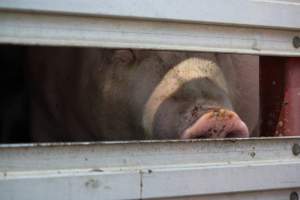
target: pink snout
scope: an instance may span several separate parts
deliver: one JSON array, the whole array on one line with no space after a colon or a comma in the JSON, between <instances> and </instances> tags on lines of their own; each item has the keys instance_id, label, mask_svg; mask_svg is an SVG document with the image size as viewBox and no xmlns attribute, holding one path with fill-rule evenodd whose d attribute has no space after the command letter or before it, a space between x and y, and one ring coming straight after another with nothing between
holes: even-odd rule
<instances>
[{"instance_id":1,"label":"pink snout","mask_svg":"<svg viewBox=\"0 0 300 200\"><path fill-rule=\"evenodd\" d=\"M249 131L246 125L235 112L223 109L217 109L219 110L214 110L206 113L197 120L194 124L184 131L185 132L181 135L181 139L209 138L244 138L249 137Z\"/></svg>"}]
</instances>

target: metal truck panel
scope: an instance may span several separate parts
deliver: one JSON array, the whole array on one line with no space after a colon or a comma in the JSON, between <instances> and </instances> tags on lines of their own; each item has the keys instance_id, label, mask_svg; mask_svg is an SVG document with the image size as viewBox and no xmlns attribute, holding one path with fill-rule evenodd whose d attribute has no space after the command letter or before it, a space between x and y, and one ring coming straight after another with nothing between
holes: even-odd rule
<instances>
[{"instance_id":1,"label":"metal truck panel","mask_svg":"<svg viewBox=\"0 0 300 200\"><path fill-rule=\"evenodd\" d=\"M253 191L266 193L262 196L256 195L258 199L264 199L265 195L271 195L273 199L281 199L283 194L288 194L300 187L300 162L299 158L300 146L300 138L279 138L273 139L260 138L256 139L245 139L190 141L155 141L80 143L28 144L20 145L0 145L0 195L6 199L51 199L55 198L64 199L99 199L122 199L157 198L197 196L210 199L210 195L223 199L228 195L240 197ZM275 195L274 190L285 191L280 195Z\"/></svg>"}]
</instances>

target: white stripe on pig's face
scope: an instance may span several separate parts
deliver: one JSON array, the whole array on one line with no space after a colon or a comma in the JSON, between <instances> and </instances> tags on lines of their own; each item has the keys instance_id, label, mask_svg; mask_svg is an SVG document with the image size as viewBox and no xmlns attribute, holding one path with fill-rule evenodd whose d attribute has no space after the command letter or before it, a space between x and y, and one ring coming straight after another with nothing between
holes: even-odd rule
<instances>
[{"instance_id":1,"label":"white stripe on pig's face","mask_svg":"<svg viewBox=\"0 0 300 200\"><path fill-rule=\"evenodd\" d=\"M180 138L186 129L193 125L203 114L209 111L220 108L232 110L232 107L226 82L221 70L215 61L207 58L192 57L183 60L167 72L152 93L147 102L143 114L143 125L145 132L151 136L151 138Z\"/></svg>"}]
</instances>

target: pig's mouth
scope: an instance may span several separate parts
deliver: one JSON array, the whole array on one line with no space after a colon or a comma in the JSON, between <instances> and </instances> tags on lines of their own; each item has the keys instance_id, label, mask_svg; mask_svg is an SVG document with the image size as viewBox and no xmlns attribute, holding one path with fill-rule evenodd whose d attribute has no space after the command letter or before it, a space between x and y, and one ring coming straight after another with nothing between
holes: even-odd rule
<instances>
[{"instance_id":1,"label":"pig's mouth","mask_svg":"<svg viewBox=\"0 0 300 200\"><path fill-rule=\"evenodd\" d=\"M208 112L204 114L193 124L184 131L181 135L181 139L212 138L245 138L249 137L249 131L246 125L235 112L229 110L223 109L216 109Z\"/></svg>"}]
</instances>

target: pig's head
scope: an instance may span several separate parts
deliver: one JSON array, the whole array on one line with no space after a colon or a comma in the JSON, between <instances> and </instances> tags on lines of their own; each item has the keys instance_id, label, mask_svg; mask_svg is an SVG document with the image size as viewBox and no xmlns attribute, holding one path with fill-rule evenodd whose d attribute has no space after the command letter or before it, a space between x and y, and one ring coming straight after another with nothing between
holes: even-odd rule
<instances>
[{"instance_id":1,"label":"pig's head","mask_svg":"<svg viewBox=\"0 0 300 200\"><path fill-rule=\"evenodd\" d=\"M153 91L145 106L143 114L143 127L150 138L163 139L182 139L205 138L247 137L250 135L246 125L234 111L232 104L232 96L225 79L222 71L214 59L203 58L199 57L191 57L182 60L170 68Z\"/></svg>"}]
</instances>

